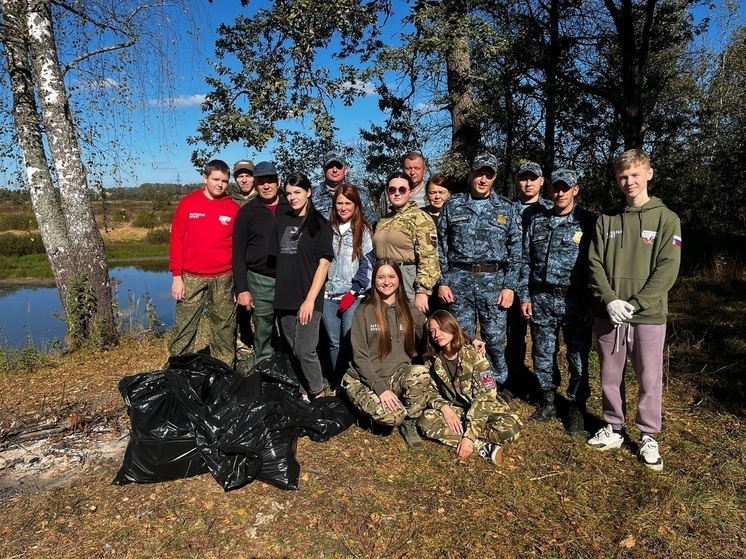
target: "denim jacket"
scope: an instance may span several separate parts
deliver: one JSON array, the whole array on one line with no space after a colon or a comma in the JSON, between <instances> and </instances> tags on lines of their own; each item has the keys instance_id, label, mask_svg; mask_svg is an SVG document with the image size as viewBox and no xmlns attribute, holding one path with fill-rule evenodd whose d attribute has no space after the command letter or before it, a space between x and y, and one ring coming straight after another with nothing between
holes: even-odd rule
<instances>
[{"instance_id":1,"label":"denim jacket","mask_svg":"<svg viewBox=\"0 0 746 559\"><path fill-rule=\"evenodd\" d=\"M353 258L353 234L351 228L341 234L337 229L333 227L333 238L334 258L328 271L327 280L325 287L325 297L329 299L338 298L349 291L359 294L368 289L371 283L372 269L375 263L375 257L371 237L367 230L363 231L362 251L364 255L362 262Z\"/></svg>"}]
</instances>

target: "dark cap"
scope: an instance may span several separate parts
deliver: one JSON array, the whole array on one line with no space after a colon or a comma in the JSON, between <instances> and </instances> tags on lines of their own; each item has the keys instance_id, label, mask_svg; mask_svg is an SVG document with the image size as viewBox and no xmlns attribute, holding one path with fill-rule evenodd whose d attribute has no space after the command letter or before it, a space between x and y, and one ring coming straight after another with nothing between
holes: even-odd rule
<instances>
[{"instance_id":1,"label":"dark cap","mask_svg":"<svg viewBox=\"0 0 746 559\"><path fill-rule=\"evenodd\" d=\"M254 168L254 177L273 176L278 176L278 173L275 167L271 162L263 161L256 164Z\"/></svg>"},{"instance_id":2,"label":"dark cap","mask_svg":"<svg viewBox=\"0 0 746 559\"><path fill-rule=\"evenodd\" d=\"M525 163L521 165L516 174L516 178L520 177L525 174L530 173L538 177L542 177L542 170L539 164L535 162L531 161Z\"/></svg>"},{"instance_id":3,"label":"dark cap","mask_svg":"<svg viewBox=\"0 0 746 559\"><path fill-rule=\"evenodd\" d=\"M484 168L490 168L495 173L497 173L498 161L496 157L492 154L488 153L482 153L476 157L473 161L472 166L472 170L478 170Z\"/></svg>"},{"instance_id":4,"label":"dark cap","mask_svg":"<svg viewBox=\"0 0 746 559\"><path fill-rule=\"evenodd\" d=\"M338 162L345 166L347 165L343 154L337 151L329 151L324 155L323 162L323 168L325 169L335 162Z\"/></svg>"},{"instance_id":5,"label":"dark cap","mask_svg":"<svg viewBox=\"0 0 746 559\"><path fill-rule=\"evenodd\" d=\"M550 186L552 186L558 182L563 182L568 186L572 187L577 185L578 177L577 173L573 170L565 168L561 168L552 172L551 177Z\"/></svg>"},{"instance_id":6,"label":"dark cap","mask_svg":"<svg viewBox=\"0 0 746 559\"><path fill-rule=\"evenodd\" d=\"M236 162L233 167L233 176L237 175L241 171L247 171L253 173L255 168L253 161L243 159Z\"/></svg>"}]
</instances>

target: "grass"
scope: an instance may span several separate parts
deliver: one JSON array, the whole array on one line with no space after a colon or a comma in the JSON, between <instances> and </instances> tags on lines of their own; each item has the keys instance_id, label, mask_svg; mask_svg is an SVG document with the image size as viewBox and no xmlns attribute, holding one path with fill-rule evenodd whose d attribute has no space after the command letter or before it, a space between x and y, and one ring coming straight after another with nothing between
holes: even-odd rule
<instances>
[{"instance_id":1,"label":"grass","mask_svg":"<svg viewBox=\"0 0 746 559\"><path fill-rule=\"evenodd\" d=\"M660 439L665 468L660 474L646 470L636 461L634 442L619 451L600 453L565 433L558 423L543 425L527 422L522 437L508 448L504 465L496 468L479 459L457 460L451 449L426 441L423 453L410 453L397 433L385 438L354 427L325 444L299 439L297 455L302 467L300 491L286 492L259 482L227 494L207 475L154 485L111 486L120 463L103 464L66 487L47 492L4 495L0 515L0 557L250 558L311 557L401 558L406 557L683 558L742 557L746 541L746 445L743 382L746 322L743 266L735 264L730 270L681 279L672 293L664 395L664 429ZM55 356L24 373L0 373L0 434L18 418L49 417L68 409L110 410L122 428L128 423L115 385L123 375L160 368L168 353L162 337L125 338L117 349ZM601 405L597 363L593 359L591 412L599 417ZM520 401L513 407L525 420L533 409ZM636 385L630 376L628 402L636 400ZM629 428L630 440L636 441L640 434Z\"/></svg>"}]
</instances>

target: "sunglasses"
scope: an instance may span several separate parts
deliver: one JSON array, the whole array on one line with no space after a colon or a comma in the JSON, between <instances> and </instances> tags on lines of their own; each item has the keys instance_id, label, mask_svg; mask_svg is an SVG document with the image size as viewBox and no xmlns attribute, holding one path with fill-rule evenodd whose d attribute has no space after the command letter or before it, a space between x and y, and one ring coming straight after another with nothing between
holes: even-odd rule
<instances>
[{"instance_id":1,"label":"sunglasses","mask_svg":"<svg viewBox=\"0 0 746 559\"><path fill-rule=\"evenodd\" d=\"M327 165L326 169L334 168L338 170L342 170L344 167L344 165L340 162L333 162L328 165Z\"/></svg>"},{"instance_id":2,"label":"sunglasses","mask_svg":"<svg viewBox=\"0 0 746 559\"><path fill-rule=\"evenodd\" d=\"M394 195L398 193L400 195L404 195L411 190L407 187L403 186L398 187L390 186L388 188L388 194L390 195Z\"/></svg>"}]
</instances>

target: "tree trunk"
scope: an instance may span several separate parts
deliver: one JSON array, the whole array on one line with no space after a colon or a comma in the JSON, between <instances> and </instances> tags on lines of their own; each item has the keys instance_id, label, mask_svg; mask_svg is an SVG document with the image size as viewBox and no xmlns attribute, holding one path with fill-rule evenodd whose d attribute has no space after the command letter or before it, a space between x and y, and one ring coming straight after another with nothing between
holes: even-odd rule
<instances>
[{"instance_id":1,"label":"tree trunk","mask_svg":"<svg viewBox=\"0 0 746 559\"><path fill-rule=\"evenodd\" d=\"M88 343L105 346L116 342L116 329L113 315L112 296L103 241L95 222L75 124L70 110L53 32L50 0L2 0L4 21L3 38L13 89L15 125L24 157L34 210L60 296L67 324L67 350L74 350ZM43 147L39 111L35 103L34 88L41 104L41 115L59 189L59 201L54 190L50 167Z\"/></svg>"},{"instance_id":2,"label":"tree trunk","mask_svg":"<svg viewBox=\"0 0 746 559\"><path fill-rule=\"evenodd\" d=\"M449 159L454 168L461 172L469 167L471 161L477 154L480 141L480 132L475 116L475 103L473 98L470 48L464 26L468 15L466 2L462 0L452 0L447 2L447 21L448 45L446 53L447 83L452 129L452 137Z\"/></svg>"}]
</instances>

